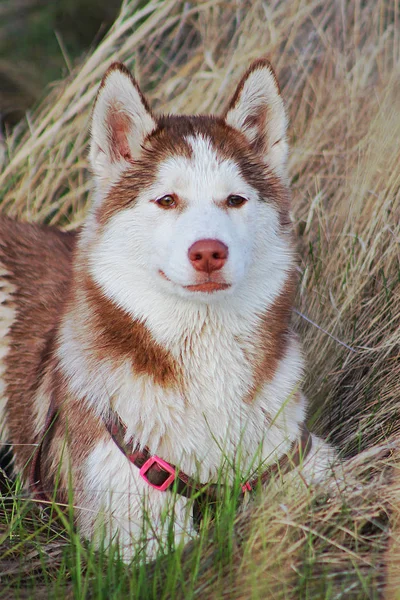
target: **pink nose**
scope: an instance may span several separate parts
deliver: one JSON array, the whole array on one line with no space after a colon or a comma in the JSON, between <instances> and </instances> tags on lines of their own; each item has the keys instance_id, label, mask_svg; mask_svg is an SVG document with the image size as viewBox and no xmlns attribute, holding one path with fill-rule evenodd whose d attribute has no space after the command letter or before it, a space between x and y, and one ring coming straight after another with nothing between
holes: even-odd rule
<instances>
[{"instance_id":1,"label":"pink nose","mask_svg":"<svg viewBox=\"0 0 400 600\"><path fill-rule=\"evenodd\" d=\"M224 265L228 257L228 249L226 245L219 240L211 239L204 239L196 242L189 248L188 253L189 259L193 267L198 271L210 273L221 269Z\"/></svg>"}]
</instances>

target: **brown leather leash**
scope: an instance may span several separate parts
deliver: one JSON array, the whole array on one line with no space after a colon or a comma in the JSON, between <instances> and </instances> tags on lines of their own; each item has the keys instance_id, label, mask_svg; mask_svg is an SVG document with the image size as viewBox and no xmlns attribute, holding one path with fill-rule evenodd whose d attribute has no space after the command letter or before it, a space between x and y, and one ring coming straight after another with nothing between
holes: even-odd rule
<instances>
[{"instance_id":1,"label":"brown leather leash","mask_svg":"<svg viewBox=\"0 0 400 600\"><path fill-rule=\"evenodd\" d=\"M109 417L103 419L104 424L114 442L127 459L139 469L140 476L152 487L162 492L170 490L188 498L194 498L193 514L195 525L199 526L206 505L213 508L221 497L221 493L223 486L213 483L202 484L186 474L174 465L151 453L148 447L141 448L132 438L125 442L127 429L124 423L117 413L110 408ZM255 491L257 487L266 485L274 475L284 474L298 466L305 460L312 447L312 436L303 423L301 437L292 443L288 453L284 454L279 460L269 466L259 475L247 481L242 485L238 500L241 503L247 493ZM48 503L51 501L43 487L43 479L41 469L44 446L50 442L52 432L59 412L52 397L51 399L43 432L32 459L29 477L30 487L33 492L33 497L36 501Z\"/></svg>"}]
</instances>

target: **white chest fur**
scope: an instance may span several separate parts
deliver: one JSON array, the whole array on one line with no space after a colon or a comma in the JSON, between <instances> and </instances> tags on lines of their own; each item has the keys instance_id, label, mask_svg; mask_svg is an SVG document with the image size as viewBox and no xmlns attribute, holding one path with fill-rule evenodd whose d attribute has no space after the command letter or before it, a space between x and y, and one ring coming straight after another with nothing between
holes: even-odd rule
<instances>
[{"instance_id":1,"label":"white chest fur","mask_svg":"<svg viewBox=\"0 0 400 600\"><path fill-rule=\"evenodd\" d=\"M297 393L302 369L302 361L295 340L291 341L272 381L265 384L251 402L244 402L253 384L252 330L238 315L233 318L216 318L216 312L202 305L197 317L168 344L168 349L182 369L182 388L164 387L155 383L150 375L136 374L129 358L117 364L106 358L101 363L95 362L75 337L76 325L72 318L65 322L60 356L73 392L93 406L99 415L104 414L110 403L127 425L127 438L132 437L155 453L205 481L215 478L225 457L243 470L252 463L255 455L269 462L286 451L292 440L297 437L299 424L304 420L304 404L299 402ZM175 323L175 334L180 324Z\"/></svg>"}]
</instances>

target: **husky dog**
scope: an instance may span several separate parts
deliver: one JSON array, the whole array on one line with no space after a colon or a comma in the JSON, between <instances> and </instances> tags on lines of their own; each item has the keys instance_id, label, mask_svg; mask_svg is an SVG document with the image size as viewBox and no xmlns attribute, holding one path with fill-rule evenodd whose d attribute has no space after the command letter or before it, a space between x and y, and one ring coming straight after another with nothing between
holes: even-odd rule
<instances>
[{"instance_id":1,"label":"husky dog","mask_svg":"<svg viewBox=\"0 0 400 600\"><path fill-rule=\"evenodd\" d=\"M298 471L307 482L324 476L334 456L333 448L305 430L306 400L300 390L304 364L298 342L289 327L296 281L287 174L287 119L277 80L267 59L251 64L221 116L156 116L124 64L112 63L101 83L92 113L90 159L94 180L93 204L81 231L69 233L31 224L17 223L3 216L0 220L0 411L3 438L14 445L14 470L21 473L28 489L42 502L56 494L58 502L67 502L69 484L73 490L77 524L83 536L94 537L100 522L109 540L118 540L128 560L142 531L144 510L156 540L162 536L163 516L172 496L175 539L185 539L196 527L190 496L218 482L222 461L235 466L227 476L229 483L241 472L242 494L267 481L273 472ZM260 469L253 468L256 455ZM148 553L157 546L152 540Z\"/></svg>"}]
</instances>

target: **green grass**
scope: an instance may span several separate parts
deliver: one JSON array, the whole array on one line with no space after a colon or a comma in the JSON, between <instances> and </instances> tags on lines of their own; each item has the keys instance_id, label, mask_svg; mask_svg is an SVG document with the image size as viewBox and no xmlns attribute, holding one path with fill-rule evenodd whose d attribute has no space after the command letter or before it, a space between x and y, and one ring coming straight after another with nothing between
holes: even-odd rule
<instances>
[{"instance_id":1,"label":"green grass","mask_svg":"<svg viewBox=\"0 0 400 600\"><path fill-rule=\"evenodd\" d=\"M25 595L34 598L40 593L48 598L66 598L71 591L76 598L155 598L194 597L202 575L200 559L204 548L212 543L218 549L213 558L213 565L221 577L232 564L235 535L234 526L237 502L233 494L226 495L215 513L211 527L210 516L206 513L200 533L191 544L190 564L182 564L182 554L187 552L183 545L175 546L171 528L155 559L149 563L144 563L140 540L134 540L138 545L138 553L130 565L123 562L117 543L107 547L103 537L96 549L93 544L81 539L74 527L72 502L69 509L63 511L56 504L46 507L45 513L28 499L18 479L15 483L7 482L8 488L1 497L0 514L0 563L1 597L23 590ZM144 539L151 531L151 523L144 514L143 531ZM215 582L216 589L222 585L217 575ZM172 506L165 518L168 523L172 513Z\"/></svg>"},{"instance_id":2,"label":"green grass","mask_svg":"<svg viewBox=\"0 0 400 600\"><path fill-rule=\"evenodd\" d=\"M366 486L363 501L356 509L344 492L331 481L329 490L307 488L298 482L271 482L266 491L260 489L243 511L238 505L239 480L223 494L215 512L206 512L200 531L189 544L175 546L173 534L173 502L165 515L166 535L154 560L146 563L143 559L142 540L132 540L137 552L129 565L123 561L117 544L108 544L101 536L98 545L81 539L74 526L72 493L68 508L52 504L43 510L29 499L18 480L12 482L6 479L0 506L0 597L47 598L119 598L148 599L225 597L255 598L347 598L347 589L357 589L361 599L365 589L374 591L367 598L377 598L381 576L371 560L359 561L373 542L378 557L388 532L387 517L372 507L376 500L371 480ZM342 569L331 569L331 554L342 548ZM143 539L151 535L152 525L144 513L143 526ZM228 588L232 596L225 594Z\"/></svg>"}]
</instances>

